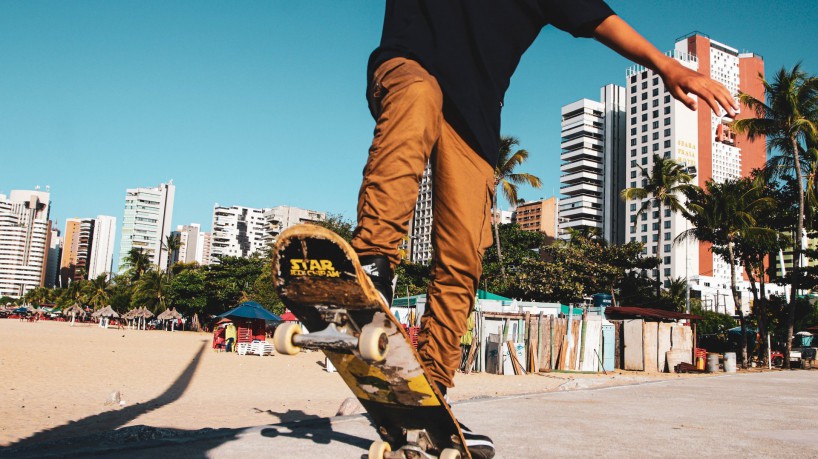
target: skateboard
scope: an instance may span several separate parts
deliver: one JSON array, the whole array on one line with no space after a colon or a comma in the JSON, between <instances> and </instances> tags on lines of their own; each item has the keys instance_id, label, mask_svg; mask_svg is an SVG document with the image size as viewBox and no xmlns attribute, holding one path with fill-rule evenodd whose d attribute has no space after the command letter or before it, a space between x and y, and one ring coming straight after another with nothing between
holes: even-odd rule
<instances>
[{"instance_id":1,"label":"skateboard","mask_svg":"<svg viewBox=\"0 0 818 459\"><path fill-rule=\"evenodd\" d=\"M332 231L315 225L304 224L289 228L280 234L275 245L273 259L273 274L277 291L287 307L310 332L305 334L299 324L287 323L278 326L273 337L275 350L280 354L294 355L304 348L322 350L368 413L381 439L373 443L369 450L369 459L398 458L470 458L460 427L436 386L430 380L403 326L397 321L360 265L356 254L348 243Z\"/></svg>"}]
</instances>

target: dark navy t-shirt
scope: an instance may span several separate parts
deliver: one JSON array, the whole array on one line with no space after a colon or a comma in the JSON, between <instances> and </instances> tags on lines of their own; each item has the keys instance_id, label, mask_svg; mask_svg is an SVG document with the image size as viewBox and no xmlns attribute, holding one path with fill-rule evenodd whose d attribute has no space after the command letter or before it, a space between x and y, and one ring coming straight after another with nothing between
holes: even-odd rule
<instances>
[{"instance_id":1,"label":"dark navy t-shirt","mask_svg":"<svg viewBox=\"0 0 818 459\"><path fill-rule=\"evenodd\" d=\"M532 43L544 26L551 24L578 37L589 37L598 24L614 13L603 0L387 0L381 44L372 54L369 61L368 80L370 88L374 72L378 65L393 57L404 57L417 61L438 80L444 95L444 117L469 144L494 167L497 161L500 137L500 114L506 89L522 55Z\"/></svg>"}]
</instances>

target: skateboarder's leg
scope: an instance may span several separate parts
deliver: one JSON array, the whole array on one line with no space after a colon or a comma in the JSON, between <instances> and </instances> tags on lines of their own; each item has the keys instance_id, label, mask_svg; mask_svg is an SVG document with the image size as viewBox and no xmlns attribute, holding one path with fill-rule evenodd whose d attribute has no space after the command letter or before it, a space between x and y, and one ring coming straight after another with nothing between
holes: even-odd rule
<instances>
[{"instance_id":1,"label":"skateboarder's leg","mask_svg":"<svg viewBox=\"0 0 818 459\"><path fill-rule=\"evenodd\" d=\"M418 350L433 379L446 387L452 387L455 372L460 362L460 339L466 333L468 316L473 309L476 290L482 271L482 255L492 242L491 223L491 199L493 191L494 169L470 148L448 123L444 122L438 147L433 157L433 246L435 258L426 309L422 318L422 328L418 338Z\"/></svg>"},{"instance_id":2,"label":"skateboarder's leg","mask_svg":"<svg viewBox=\"0 0 818 459\"><path fill-rule=\"evenodd\" d=\"M377 120L374 138L366 165L358 203L358 225L353 236L352 245L361 258L362 265L367 265L367 259L381 259L385 265L388 261L390 271L400 262L398 247L402 238L407 234L409 221L413 212L423 171L438 140L443 119L442 112L442 94L436 80L416 62L397 57L381 65L375 72L373 94L374 108ZM372 276L376 286L386 297L391 298L391 273L384 281L385 285L378 285L378 278Z\"/></svg>"}]
</instances>

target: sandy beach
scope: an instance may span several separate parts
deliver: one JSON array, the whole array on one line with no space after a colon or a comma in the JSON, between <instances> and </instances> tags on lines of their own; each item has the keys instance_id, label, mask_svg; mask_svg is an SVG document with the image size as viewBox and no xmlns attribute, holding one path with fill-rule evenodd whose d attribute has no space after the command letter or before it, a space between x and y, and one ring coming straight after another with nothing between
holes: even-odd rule
<instances>
[{"instance_id":1,"label":"sandy beach","mask_svg":"<svg viewBox=\"0 0 818 459\"><path fill-rule=\"evenodd\" d=\"M215 352L211 348L211 335L204 333L102 329L96 325L46 321L32 323L0 318L0 334L3 338L0 363L0 446L7 446L23 440L49 440L109 431L120 427L142 425L193 431L210 428L233 428L264 425L314 417L334 416L341 404L351 393L339 376L325 371L323 353L306 351L295 357L277 356L259 357ZM475 398L637 383L654 379L690 376L616 372L596 375L556 373L516 376L503 376L483 374L458 374L450 396L457 412L456 402ZM112 393L119 391L122 404L106 404Z\"/></svg>"}]
</instances>

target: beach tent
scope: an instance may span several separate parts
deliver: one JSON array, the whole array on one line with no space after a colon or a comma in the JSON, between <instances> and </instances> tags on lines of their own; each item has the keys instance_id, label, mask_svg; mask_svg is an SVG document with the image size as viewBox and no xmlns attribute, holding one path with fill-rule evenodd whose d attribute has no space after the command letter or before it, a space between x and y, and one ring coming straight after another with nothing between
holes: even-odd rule
<instances>
[{"instance_id":1,"label":"beach tent","mask_svg":"<svg viewBox=\"0 0 818 459\"><path fill-rule=\"evenodd\" d=\"M249 301L243 303L232 309L224 313L218 315L217 317L252 319L256 319L268 321L282 321L282 318L265 309L259 304L257 302Z\"/></svg>"},{"instance_id":2,"label":"beach tent","mask_svg":"<svg viewBox=\"0 0 818 459\"><path fill-rule=\"evenodd\" d=\"M248 301L243 303L232 309L217 316L232 319L236 325L238 334L237 343L250 342L254 340L266 340L266 321L281 322L282 318L265 309L259 304L252 301Z\"/></svg>"}]
</instances>

